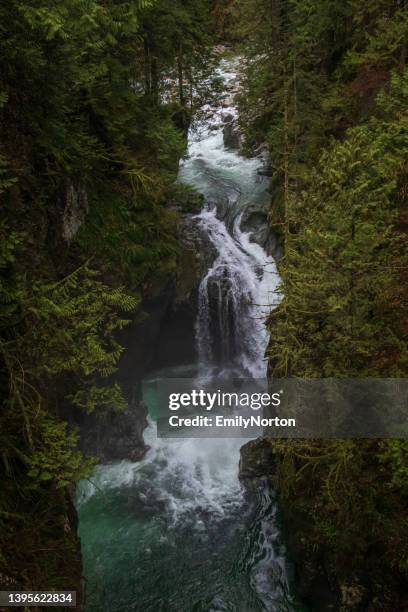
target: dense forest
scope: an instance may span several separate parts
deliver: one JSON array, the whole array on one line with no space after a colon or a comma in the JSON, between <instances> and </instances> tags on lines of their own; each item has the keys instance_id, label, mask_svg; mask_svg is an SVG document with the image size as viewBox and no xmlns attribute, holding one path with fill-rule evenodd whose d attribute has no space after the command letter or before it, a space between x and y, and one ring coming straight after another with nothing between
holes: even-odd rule
<instances>
[{"instance_id":1,"label":"dense forest","mask_svg":"<svg viewBox=\"0 0 408 612\"><path fill-rule=\"evenodd\" d=\"M93 462L77 449L78 433L60 417L75 408L88 414L127 410L129 399L116 374L124 348L118 338L128 324L143 317L143 302L177 274L179 250L178 226L194 195L175 180L190 121L196 110L217 91L211 79L215 62L214 46L223 42L243 58L238 106L244 153L250 157L266 143L271 162L269 226L284 246L279 266L283 299L268 319L270 377L407 377L406 237L408 178L408 72L407 68L408 14L405 0L135 0L8 0L0 5L0 380L0 587L19 589L64 589L69 584L80 589L81 571L75 512L71 499L76 481L89 476ZM408 441L394 440L273 441L277 470L272 474L304 573L311 598L315 575L322 569L342 602L341 610L408 610L405 594L408 588Z\"/></svg>"},{"instance_id":2,"label":"dense forest","mask_svg":"<svg viewBox=\"0 0 408 612\"><path fill-rule=\"evenodd\" d=\"M407 373L406 328L407 299L406 268L408 114L408 72L406 67L408 13L405 1L338 2L334 0L273 2L255 0L235 3L248 53L240 116L249 146L267 141L274 169L270 223L284 240L284 257L279 264L284 300L269 318L270 342L268 352L271 376L320 377L405 377ZM407 585L408 538L407 511L408 443L404 440L385 440L282 441L273 443L277 461L276 483L285 505L297 544L313 568L321 563L331 583L341 592L344 609L405 610L408 604L403 593ZM313 583L313 571L306 579Z\"/></svg>"},{"instance_id":3,"label":"dense forest","mask_svg":"<svg viewBox=\"0 0 408 612\"><path fill-rule=\"evenodd\" d=\"M2 485L0 514L2 579L20 587L60 588L80 578L68 574L78 569L75 530L67 488L88 472L89 465L76 450L76 434L55 416L64 404L78 407L87 412L124 409L127 401L113 375L123 348L117 341L117 333L135 314L144 295L151 293L175 271L177 252L177 214L165 204L179 195L174 184L179 159L185 149L185 134L194 101L190 91L193 80L201 83L210 64L210 15L206 1L172 2L63 1L18 1L3 2L0 8L1 202L1 396L2 400L0 434Z\"/></svg>"}]
</instances>

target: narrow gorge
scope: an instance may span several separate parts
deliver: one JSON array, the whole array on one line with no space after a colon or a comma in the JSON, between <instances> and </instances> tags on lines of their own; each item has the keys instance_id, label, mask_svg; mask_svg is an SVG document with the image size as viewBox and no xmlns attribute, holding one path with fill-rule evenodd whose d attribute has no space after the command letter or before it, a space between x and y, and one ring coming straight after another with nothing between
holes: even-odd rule
<instances>
[{"instance_id":1,"label":"narrow gorge","mask_svg":"<svg viewBox=\"0 0 408 612\"><path fill-rule=\"evenodd\" d=\"M408 135L407 0L150 0L9 0L0 3L0 608L10 592L22 592L32 612L42 609L32 593L76 591L78 611L100 612L408 612L407 255ZM261 416L260 405L247 404L252 421L225 404L217 436L180 437L195 431L181 398L185 386L203 391L267 390L280 396ZM219 417L214 403L198 405L198 421ZM168 411L182 422L174 437ZM181 402L171 407L170 385Z\"/></svg>"},{"instance_id":2,"label":"narrow gorge","mask_svg":"<svg viewBox=\"0 0 408 612\"><path fill-rule=\"evenodd\" d=\"M265 350L268 342L265 319L278 300L278 275L267 238L268 182L258 173L265 163L262 158L247 159L228 143L228 130L237 117L230 91L237 88L239 59L222 60L217 71L226 89L216 106L205 106L190 128L187 154L180 164L179 180L195 187L204 197L203 210L189 215L183 225L197 239L195 254L208 264L196 289L196 317L194 335L197 359L190 363L181 363L177 344L173 346L174 363L148 375L143 382L143 400L150 414L144 436L150 449L141 462L133 463L127 461L97 467L94 475L79 486L77 502L86 587L86 610L193 611L254 610L295 610L291 570L286 555L275 496L266 480L259 481L251 492L245 491L238 478L239 451L246 438L168 440L155 437L155 381L160 377L220 377L263 378L266 374ZM186 322L185 333L191 333Z\"/></svg>"}]
</instances>

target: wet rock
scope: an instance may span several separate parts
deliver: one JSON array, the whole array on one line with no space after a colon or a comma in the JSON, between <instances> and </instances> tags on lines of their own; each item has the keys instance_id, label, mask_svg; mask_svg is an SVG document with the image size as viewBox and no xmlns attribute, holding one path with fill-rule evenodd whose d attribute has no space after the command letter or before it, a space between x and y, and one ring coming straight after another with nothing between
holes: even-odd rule
<instances>
[{"instance_id":1,"label":"wet rock","mask_svg":"<svg viewBox=\"0 0 408 612\"><path fill-rule=\"evenodd\" d=\"M242 138L238 126L237 122L238 121L234 120L224 125L223 132L223 136L224 146L228 149L239 149L241 145Z\"/></svg>"},{"instance_id":2,"label":"wet rock","mask_svg":"<svg viewBox=\"0 0 408 612\"><path fill-rule=\"evenodd\" d=\"M241 226L244 230L252 233L253 240L262 246L264 246L265 240L268 233L268 223L267 210L253 208L253 210L249 211L244 217Z\"/></svg>"},{"instance_id":3,"label":"wet rock","mask_svg":"<svg viewBox=\"0 0 408 612\"><path fill-rule=\"evenodd\" d=\"M120 412L113 406L102 413L98 411L89 414L67 402L59 407L58 415L68 421L71 426L79 430L79 446L86 456L96 456L102 463L125 459L136 461L142 459L149 447L144 443L143 432L147 425L147 410L142 400L141 381L148 370L154 363L155 353L161 338L161 325L174 300L175 284L173 279L162 286L153 294L143 300L142 305L131 324L124 328L118 335L118 340L125 348L118 365L118 370L113 380L119 384L129 407L125 412Z\"/></svg>"},{"instance_id":4,"label":"wet rock","mask_svg":"<svg viewBox=\"0 0 408 612\"><path fill-rule=\"evenodd\" d=\"M226 270L221 274L217 274L209 279L207 285L208 304L210 319L210 335L212 339L212 352L213 358L216 363L222 364L230 361L238 353L237 339L235 334L237 313L234 305L233 290L233 283Z\"/></svg>"},{"instance_id":5,"label":"wet rock","mask_svg":"<svg viewBox=\"0 0 408 612\"><path fill-rule=\"evenodd\" d=\"M142 459L149 448L143 441L143 432L147 425L147 408L141 400L135 405L131 405L126 412L116 412L112 410L105 415L87 415L81 427L81 435L80 446L86 456L97 456L103 463L119 460L127 459L131 461L138 461Z\"/></svg>"},{"instance_id":6,"label":"wet rock","mask_svg":"<svg viewBox=\"0 0 408 612\"><path fill-rule=\"evenodd\" d=\"M119 362L118 379L130 403L134 404L141 400L140 381L153 363L156 349L160 336L162 322L174 298L174 279L170 278L167 282L150 288L149 296L145 297L138 312L131 324L125 327L119 334L119 341L125 348Z\"/></svg>"},{"instance_id":7,"label":"wet rock","mask_svg":"<svg viewBox=\"0 0 408 612\"><path fill-rule=\"evenodd\" d=\"M209 612L222 612L226 611L227 612L229 609L228 605L224 601L220 596L216 595L211 602L209 610Z\"/></svg>"},{"instance_id":8,"label":"wet rock","mask_svg":"<svg viewBox=\"0 0 408 612\"><path fill-rule=\"evenodd\" d=\"M267 160L269 159L269 149L268 144L265 142L259 145L256 149L254 149L253 153L255 157L258 157L266 161Z\"/></svg>"},{"instance_id":9,"label":"wet rock","mask_svg":"<svg viewBox=\"0 0 408 612\"><path fill-rule=\"evenodd\" d=\"M221 118L224 124L225 123L229 123L233 121L234 120L234 116L232 113L228 112L224 112L222 113L221 114Z\"/></svg>"},{"instance_id":10,"label":"wet rock","mask_svg":"<svg viewBox=\"0 0 408 612\"><path fill-rule=\"evenodd\" d=\"M216 256L216 251L207 234L203 233L193 216L188 214L179 226L179 243L181 247L178 257L177 268L172 298L165 316L161 322L155 349L154 366L159 368L175 365L194 363L197 357L196 334L195 328L198 304L198 292L201 279L212 264Z\"/></svg>"},{"instance_id":11,"label":"wet rock","mask_svg":"<svg viewBox=\"0 0 408 612\"><path fill-rule=\"evenodd\" d=\"M154 487L147 487L143 490L139 490L136 492L131 491L128 498L128 509L135 515L141 517L150 517L153 515L160 513L165 512L168 502L158 496L157 491ZM143 487L143 484L138 485Z\"/></svg>"},{"instance_id":12,"label":"wet rock","mask_svg":"<svg viewBox=\"0 0 408 612\"><path fill-rule=\"evenodd\" d=\"M270 162L265 165L258 168L256 173L260 176L272 177L274 172L273 164Z\"/></svg>"},{"instance_id":13,"label":"wet rock","mask_svg":"<svg viewBox=\"0 0 408 612\"><path fill-rule=\"evenodd\" d=\"M275 460L271 443L264 438L259 438L249 442L240 448L240 453L239 474L239 478L244 480L249 479L258 478L270 475L273 471L275 466Z\"/></svg>"},{"instance_id":14,"label":"wet rock","mask_svg":"<svg viewBox=\"0 0 408 612\"><path fill-rule=\"evenodd\" d=\"M189 299L193 292L197 291L200 283L203 276L213 263L217 255L216 249L207 234L203 232L195 219L190 215L185 217L179 228L179 239L182 249L179 256L176 286L176 302L181 303Z\"/></svg>"},{"instance_id":15,"label":"wet rock","mask_svg":"<svg viewBox=\"0 0 408 612\"><path fill-rule=\"evenodd\" d=\"M241 223L241 228L247 232L251 232L251 240L258 244L277 261L282 256L283 252L282 244L277 234L270 229L269 218L269 211L270 203L267 201L263 203L254 203L248 206L244 212Z\"/></svg>"}]
</instances>

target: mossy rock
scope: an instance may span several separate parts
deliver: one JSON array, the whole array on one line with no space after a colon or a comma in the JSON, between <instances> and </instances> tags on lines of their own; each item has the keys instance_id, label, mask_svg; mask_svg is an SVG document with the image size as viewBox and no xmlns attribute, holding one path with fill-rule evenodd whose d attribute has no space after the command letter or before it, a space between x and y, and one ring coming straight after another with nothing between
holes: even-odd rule
<instances>
[{"instance_id":1,"label":"mossy rock","mask_svg":"<svg viewBox=\"0 0 408 612\"><path fill-rule=\"evenodd\" d=\"M274 471L275 465L275 458L273 452L271 443L263 437L249 442L243 446L240 450L239 477L241 480L263 477L269 475Z\"/></svg>"}]
</instances>

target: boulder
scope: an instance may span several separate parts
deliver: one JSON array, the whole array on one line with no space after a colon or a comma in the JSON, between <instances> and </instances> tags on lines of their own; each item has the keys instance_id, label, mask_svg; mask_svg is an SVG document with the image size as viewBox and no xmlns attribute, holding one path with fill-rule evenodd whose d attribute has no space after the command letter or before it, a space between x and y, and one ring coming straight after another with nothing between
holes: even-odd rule
<instances>
[{"instance_id":1,"label":"boulder","mask_svg":"<svg viewBox=\"0 0 408 612\"><path fill-rule=\"evenodd\" d=\"M259 438L249 442L240 448L240 453L239 474L239 478L243 480L263 477L271 474L275 466L275 459L270 441L264 438Z\"/></svg>"},{"instance_id":2,"label":"boulder","mask_svg":"<svg viewBox=\"0 0 408 612\"><path fill-rule=\"evenodd\" d=\"M224 124L225 123L230 123L234 120L234 116L232 113L228 112L222 112L221 114L221 118Z\"/></svg>"},{"instance_id":3,"label":"boulder","mask_svg":"<svg viewBox=\"0 0 408 612\"><path fill-rule=\"evenodd\" d=\"M260 176L272 177L273 175L274 170L273 166L270 162L262 166L257 169L257 174Z\"/></svg>"},{"instance_id":4,"label":"boulder","mask_svg":"<svg viewBox=\"0 0 408 612\"><path fill-rule=\"evenodd\" d=\"M81 427L80 447L86 456L97 456L102 463L126 459L132 461L140 461L150 447L144 443L143 432L147 425L147 409L142 400L130 404L129 409L123 412L110 411L104 415L95 414L85 415Z\"/></svg>"},{"instance_id":5,"label":"boulder","mask_svg":"<svg viewBox=\"0 0 408 612\"><path fill-rule=\"evenodd\" d=\"M234 120L225 124L223 130L223 136L224 146L228 149L239 149L241 144L241 135L239 131L237 122Z\"/></svg>"}]
</instances>

